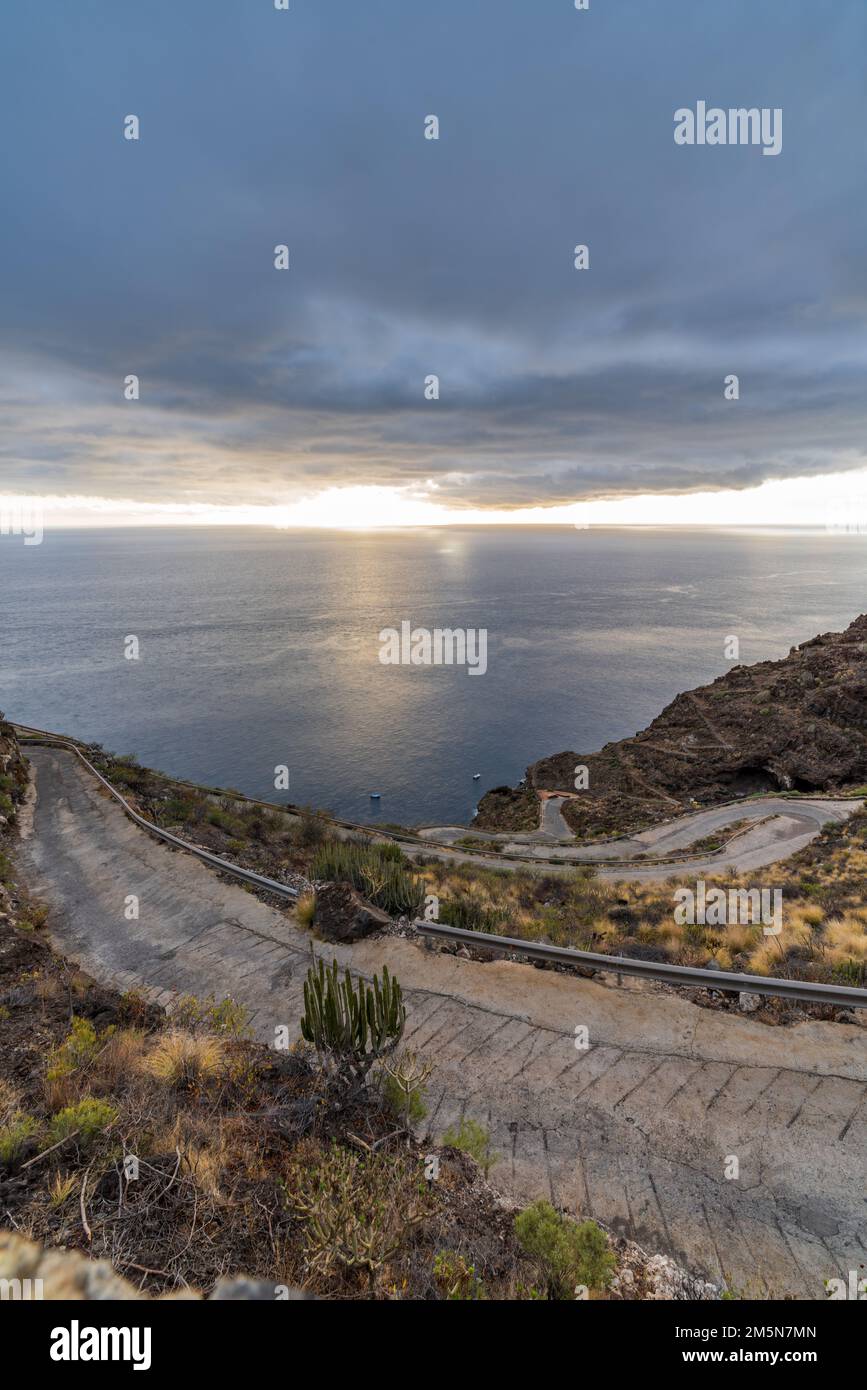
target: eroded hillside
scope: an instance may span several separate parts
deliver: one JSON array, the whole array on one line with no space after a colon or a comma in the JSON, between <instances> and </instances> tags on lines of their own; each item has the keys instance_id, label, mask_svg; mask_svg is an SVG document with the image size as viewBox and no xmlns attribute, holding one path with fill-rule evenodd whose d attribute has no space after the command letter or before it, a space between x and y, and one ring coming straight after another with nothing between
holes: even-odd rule
<instances>
[{"instance_id":1,"label":"eroded hillside","mask_svg":"<svg viewBox=\"0 0 867 1390\"><path fill-rule=\"evenodd\" d=\"M527 784L534 789L574 793L564 807L564 815L577 834L618 833L676 815L687 809L768 791L835 792L856 787L867 781L867 615L859 616L844 632L822 634L794 648L783 660L736 666L710 684L678 695L646 729L627 739L609 743L596 753L566 751L543 759L527 768ZM575 795L576 767L586 766L589 786ZM486 801L482 798L477 824L486 825Z\"/></svg>"}]
</instances>

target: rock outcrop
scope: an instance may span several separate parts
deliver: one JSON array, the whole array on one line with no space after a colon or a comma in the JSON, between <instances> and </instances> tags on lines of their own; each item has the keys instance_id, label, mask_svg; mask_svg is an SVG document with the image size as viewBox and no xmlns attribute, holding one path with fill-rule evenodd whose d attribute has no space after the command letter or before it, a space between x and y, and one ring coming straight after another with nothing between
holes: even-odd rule
<instances>
[{"instance_id":1,"label":"rock outcrop","mask_svg":"<svg viewBox=\"0 0 867 1390\"><path fill-rule=\"evenodd\" d=\"M18 805L25 795L28 782L28 769L13 729L0 714L0 832L14 822Z\"/></svg>"},{"instance_id":2,"label":"rock outcrop","mask_svg":"<svg viewBox=\"0 0 867 1390\"><path fill-rule=\"evenodd\" d=\"M721 1289L712 1283L690 1274L669 1257L664 1255L648 1256L642 1248L627 1239L617 1239L614 1244L618 1259L618 1269L612 1281L611 1292L614 1297L628 1300L637 1299L649 1301L717 1301L721 1295Z\"/></svg>"},{"instance_id":3,"label":"rock outcrop","mask_svg":"<svg viewBox=\"0 0 867 1390\"><path fill-rule=\"evenodd\" d=\"M867 783L867 615L861 615L844 632L822 634L796 647L783 660L736 666L710 684L677 696L647 728L630 738L607 744L597 753L564 752L538 761L527 770L530 787L572 794L562 809L565 817L578 834L622 832L675 816L687 810L765 791L839 792ZM575 772L580 764L589 770L589 787L575 794Z\"/></svg>"},{"instance_id":4,"label":"rock outcrop","mask_svg":"<svg viewBox=\"0 0 867 1390\"><path fill-rule=\"evenodd\" d=\"M390 925L391 919L387 913L371 905L351 885L341 882L321 884L316 893L316 905L313 925L317 936L332 942L352 942L363 938Z\"/></svg>"}]
</instances>

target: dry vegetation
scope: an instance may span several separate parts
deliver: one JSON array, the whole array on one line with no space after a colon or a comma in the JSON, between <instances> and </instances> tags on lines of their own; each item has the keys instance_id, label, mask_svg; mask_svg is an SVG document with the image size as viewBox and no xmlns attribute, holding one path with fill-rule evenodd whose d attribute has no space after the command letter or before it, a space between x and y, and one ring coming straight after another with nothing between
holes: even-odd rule
<instances>
[{"instance_id":1,"label":"dry vegetation","mask_svg":"<svg viewBox=\"0 0 867 1390\"><path fill-rule=\"evenodd\" d=\"M867 813L861 811L841 825L829 824L807 848L785 862L749 875L702 875L708 887L781 888L783 895L783 930L779 937L764 935L761 924L696 927L678 925L674 916L674 890L695 885L680 878L658 883L629 883L597 878L590 869L553 873L541 869L510 869L427 859L406 860L396 845L389 846L390 890L382 905L397 915L418 899L419 888L440 898L439 920L459 926L609 954L692 965L715 961L725 969L863 986L867 977L867 910L863 890L867 860ZM237 793L208 793L185 788L139 766L132 759L114 759L97 749L101 770L159 825L175 827L196 841L273 877L339 878L339 864L347 856L327 818L306 810L288 814L239 799ZM717 842L699 842L691 849L711 853ZM310 917L313 909L308 898L302 911Z\"/></svg>"},{"instance_id":2,"label":"dry vegetation","mask_svg":"<svg viewBox=\"0 0 867 1390\"><path fill-rule=\"evenodd\" d=\"M782 889L783 929L779 936L765 936L761 924L696 927L677 925L674 916L674 890L695 885L678 878L659 883L621 882L596 877L590 869L561 874L429 861L424 867L425 891L439 896L441 920L479 930L603 953L700 966L714 960L724 969L861 985L867 980L867 905L863 891L867 866L867 813L860 811L842 825L830 824L810 845L787 861L751 875L703 875L708 887Z\"/></svg>"},{"instance_id":3,"label":"dry vegetation","mask_svg":"<svg viewBox=\"0 0 867 1390\"><path fill-rule=\"evenodd\" d=\"M172 1022L133 996L114 996L52 954L39 940L4 926L0 928L0 1046L4 1060L0 1092L0 1223L46 1245L73 1246L111 1261L117 1270L152 1292L190 1285L208 1290L222 1274L238 1272L334 1297L445 1297L436 1263L471 1267L491 1297L519 1297L534 1284L534 1264L518 1247L511 1214L499 1205L471 1160L458 1150L440 1148L440 1180L425 1182L423 1151L406 1132L394 1103L373 1082L347 1102L333 1094L333 1080L306 1046L280 1054L246 1040L243 1016L229 1003L190 1002Z\"/></svg>"},{"instance_id":4,"label":"dry vegetation","mask_svg":"<svg viewBox=\"0 0 867 1390\"><path fill-rule=\"evenodd\" d=\"M483 1127L463 1125L453 1134L419 1144L406 1124L425 1114L421 1086L429 1073L419 1058L396 1061L348 1089L312 1048L303 1044L281 1054L248 1040L243 1012L230 1001L187 1000L171 1020L138 998L106 991L55 954L36 936L0 922L0 1225L47 1246L71 1247L111 1261L116 1270L146 1291L159 1292L190 1286L208 1291L221 1276L240 1273L331 1299L520 1299L572 1297L576 1280L603 1297L617 1262L607 1236L593 1223L571 1222L543 1204L519 1225L515 1210L497 1198L482 1174L497 1161ZM440 1163L436 1180L427 1180L431 1155Z\"/></svg>"},{"instance_id":5,"label":"dry vegetation","mask_svg":"<svg viewBox=\"0 0 867 1390\"><path fill-rule=\"evenodd\" d=\"M288 813L247 799L234 790L203 790L140 766L133 756L119 757L108 753L96 744L84 750L90 761L130 802L136 810L162 828L180 833L195 843L278 880L284 877L287 870L303 872L311 853L329 834L329 816L304 808L288 807Z\"/></svg>"}]
</instances>

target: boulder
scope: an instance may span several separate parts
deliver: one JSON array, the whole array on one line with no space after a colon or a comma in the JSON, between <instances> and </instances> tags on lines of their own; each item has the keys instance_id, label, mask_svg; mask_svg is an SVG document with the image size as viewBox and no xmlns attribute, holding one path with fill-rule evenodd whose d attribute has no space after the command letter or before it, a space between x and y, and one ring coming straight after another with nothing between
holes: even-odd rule
<instances>
[{"instance_id":1,"label":"boulder","mask_svg":"<svg viewBox=\"0 0 867 1390\"><path fill-rule=\"evenodd\" d=\"M326 940L336 942L350 942L361 939L391 924L391 919L388 914L368 903L351 885L344 883L329 883L318 888L316 894L316 907L313 923L316 933Z\"/></svg>"}]
</instances>

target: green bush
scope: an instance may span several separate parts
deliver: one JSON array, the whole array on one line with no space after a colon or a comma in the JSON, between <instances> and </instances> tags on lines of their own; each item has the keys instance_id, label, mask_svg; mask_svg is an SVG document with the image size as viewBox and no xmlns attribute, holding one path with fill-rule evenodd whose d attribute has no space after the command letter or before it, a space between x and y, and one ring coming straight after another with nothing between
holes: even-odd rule
<instances>
[{"instance_id":1,"label":"green bush","mask_svg":"<svg viewBox=\"0 0 867 1390\"><path fill-rule=\"evenodd\" d=\"M300 813L298 824L295 833L295 838L300 846L311 849L322 845L328 837L329 832L327 824L320 814L305 806Z\"/></svg>"},{"instance_id":2,"label":"green bush","mask_svg":"<svg viewBox=\"0 0 867 1390\"><path fill-rule=\"evenodd\" d=\"M348 882L374 904L391 915L413 917L421 914L424 898L423 884L409 872L408 863L399 846L392 844L362 844L350 841L333 840L322 845L315 854L309 876L314 880Z\"/></svg>"},{"instance_id":3,"label":"green bush","mask_svg":"<svg viewBox=\"0 0 867 1390\"><path fill-rule=\"evenodd\" d=\"M202 808L200 804L195 801L179 796L170 796L161 806L159 812L160 821L165 825L189 823L199 819Z\"/></svg>"},{"instance_id":4,"label":"green bush","mask_svg":"<svg viewBox=\"0 0 867 1390\"><path fill-rule=\"evenodd\" d=\"M600 1290L608 1286L616 1263L605 1234L595 1222L587 1221L579 1224L558 1213L549 1202L540 1199L515 1217L515 1232L521 1246L538 1265L541 1277L545 1280L549 1299L562 1300L575 1299L577 1286Z\"/></svg>"},{"instance_id":5,"label":"green bush","mask_svg":"<svg viewBox=\"0 0 867 1390\"><path fill-rule=\"evenodd\" d=\"M56 1143L77 1133L78 1141L82 1147L87 1146L117 1118L118 1111L109 1103L88 1095L74 1104L63 1108L54 1115L50 1123L49 1138L51 1143Z\"/></svg>"},{"instance_id":6,"label":"green bush","mask_svg":"<svg viewBox=\"0 0 867 1390\"><path fill-rule=\"evenodd\" d=\"M480 1166L487 1177L490 1170L499 1160L499 1155L491 1150L489 1131L479 1123L471 1119L464 1118L457 1127L450 1127L441 1138L441 1144L459 1149L471 1155Z\"/></svg>"},{"instance_id":7,"label":"green bush","mask_svg":"<svg viewBox=\"0 0 867 1390\"><path fill-rule=\"evenodd\" d=\"M208 810L206 818L210 824L237 838L245 835L246 828L242 819L229 813L220 807L214 806Z\"/></svg>"},{"instance_id":8,"label":"green bush","mask_svg":"<svg viewBox=\"0 0 867 1390\"><path fill-rule=\"evenodd\" d=\"M138 789L146 786L148 781L148 774L146 770L139 767L133 754L112 761L108 771L109 780L116 784L131 789Z\"/></svg>"},{"instance_id":9,"label":"green bush","mask_svg":"<svg viewBox=\"0 0 867 1390\"><path fill-rule=\"evenodd\" d=\"M39 1131L39 1124L34 1118L20 1111L16 1111L5 1125L0 1126L0 1165L13 1166L24 1152L29 1142Z\"/></svg>"},{"instance_id":10,"label":"green bush","mask_svg":"<svg viewBox=\"0 0 867 1390\"><path fill-rule=\"evenodd\" d=\"M99 1046L97 1034L93 1024L87 1019L75 1016L72 1021L71 1032L64 1041L50 1054L47 1075L49 1081L58 1080L86 1067L95 1057Z\"/></svg>"}]
</instances>

